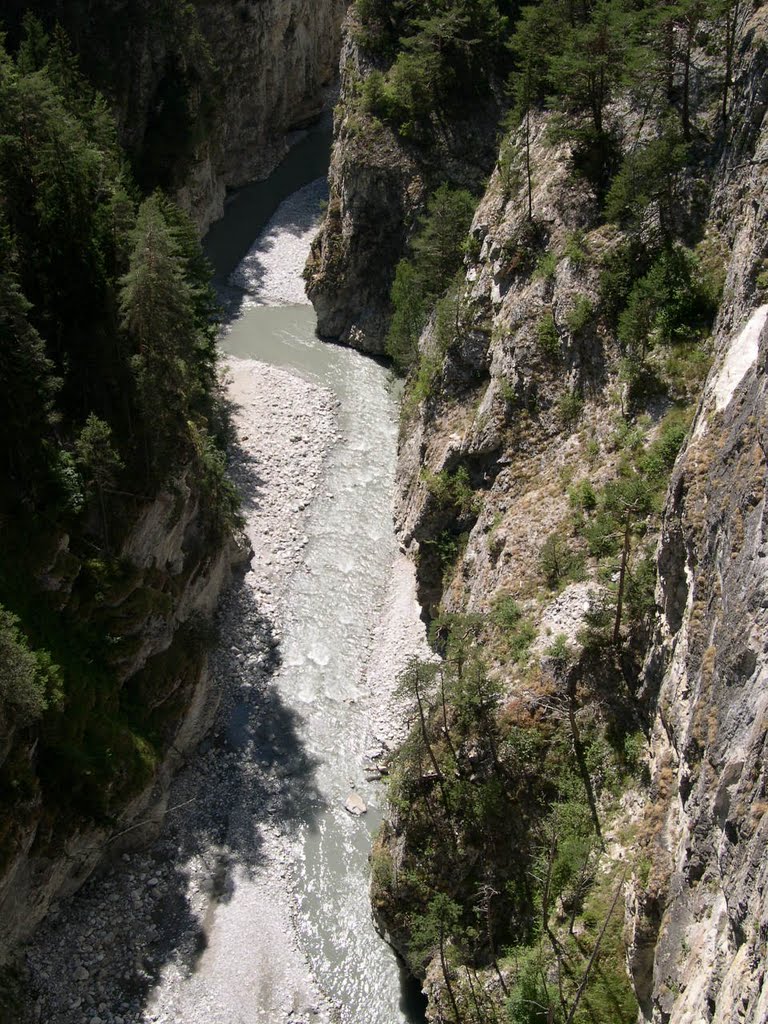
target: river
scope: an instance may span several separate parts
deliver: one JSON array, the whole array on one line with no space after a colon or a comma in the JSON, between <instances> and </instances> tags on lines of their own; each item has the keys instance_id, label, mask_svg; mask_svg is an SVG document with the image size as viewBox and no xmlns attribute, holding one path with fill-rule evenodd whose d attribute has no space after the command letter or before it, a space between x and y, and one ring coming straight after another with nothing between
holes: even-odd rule
<instances>
[{"instance_id":1,"label":"river","mask_svg":"<svg viewBox=\"0 0 768 1024\"><path fill-rule=\"evenodd\" d=\"M424 1019L422 998L372 924L368 896L368 856L386 796L370 761L399 735L391 693L394 675L424 644L410 568L397 551L392 522L397 426L398 389L385 367L351 350L318 341L299 275L321 209L329 147L327 129L309 132L270 179L236 194L205 243L230 314L222 345L229 360L229 392L238 436L233 471L244 497L247 530L255 553L251 569L223 603L220 647L211 668L222 684L223 702L213 734L173 786L167 823L151 849L130 853L61 908L43 929L28 958L40 994L37 1017L54 1024L307 1024L312 1021L346 1024L413 1024ZM352 792L366 804L368 813L354 817L343 806Z\"/></svg>"}]
</instances>

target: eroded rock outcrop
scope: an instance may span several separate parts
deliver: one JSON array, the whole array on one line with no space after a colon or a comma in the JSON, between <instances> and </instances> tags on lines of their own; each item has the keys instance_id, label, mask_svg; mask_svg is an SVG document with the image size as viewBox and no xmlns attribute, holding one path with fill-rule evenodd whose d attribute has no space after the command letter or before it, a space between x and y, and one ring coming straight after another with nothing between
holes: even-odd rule
<instances>
[{"instance_id":1,"label":"eroded rock outcrop","mask_svg":"<svg viewBox=\"0 0 768 1024\"><path fill-rule=\"evenodd\" d=\"M532 218L518 176L510 183L500 162L475 217L463 283L456 292L455 332L446 340L434 318L422 336L418 399L406 404L401 439L397 524L403 544L416 557L420 600L426 612L492 612L496 599L511 597L538 635L529 647L538 664L524 677L500 655L492 632L487 658L507 687L507 716L527 705L545 722L550 709L590 680L580 657L586 615L601 603L601 587L616 587L618 572L601 579L573 525L582 483L596 494L628 459L621 425L639 429L647 451L674 407L685 408L687 440L674 468L660 519L653 518L642 542L658 571L657 606L640 629L627 631L612 686L623 690L650 737L650 785L631 788L612 811L609 857L625 873L629 967L641 1014L653 1024L768 1020L766 861L766 671L765 517L768 341L766 293L766 16L760 7L740 13L727 127L702 89L702 118L711 134L711 165L694 158L678 200L682 243L728 275L712 339L699 339L713 366L668 377L662 390L638 400L631 392L603 277L627 236L604 219L596 191L572 173L571 152L547 135L547 114L532 119ZM399 251L430 186L400 157L401 181L378 182L391 164L384 148L365 150L375 136L360 113L347 108L338 122L331 209L310 265L310 289L326 334L377 352L388 315L386 291L370 284L370 268ZM382 930L406 957L411 948L414 892L408 892L408 811L395 807L374 854L374 909ZM587 556L587 575L553 593L542 587L542 547L553 536L569 541L577 558ZM452 1020L443 969L434 956L425 968L432 1020ZM567 657L576 665L575 681L546 689ZM648 129L622 107L627 139ZM347 52L349 80L367 71L351 48ZM428 789L440 774L423 769L413 791ZM461 880L450 876L444 891L461 903ZM581 690L579 713L600 716ZM490 969L481 982L487 992L496 984Z\"/></svg>"},{"instance_id":2,"label":"eroded rock outcrop","mask_svg":"<svg viewBox=\"0 0 768 1024\"><path fill-rule=\"evenodd\" d=\"M644 1015L655 1022L762 1022L768 1019L767 947L768 891L766 775L768 724L766 525L768 310L758 279L765 266L768 225L765 168L768 152L765 42L768 20L760 10L746 24L736 89L742 120L720 166L712 210L733 254L715 340L718 354L686 448L679 459L670 487L659 551L659 628L646 670L646 695L653 708L652 792L646 816L653 870L647 887L638 889L629 916L634 929L631 964Z\"/></svg>"},{"instance_id":3,"label":"eroded rock outcrop","mask_svg":"<svg viewBox=\"0 0 768 1024\"><path fill-rule=\"evenodd\" d=\"M360 101L360 85L376 66L357 43L354 9L346 22L341 61L341 97L336 112L333 150L329 177L330 197L327 213L306 268L307 292L317 312L319 335L376 355L383 353L391 309L389 298L395 267L426 206L427 198L441 181L476 191L492 166L495 155L495 130L499 107L492 95L476 107L472 117L455 121L440 119L430 126L428 146L408 137L364 109Z\"/></svg>"},{"instance_id":4,"label":"eroded rock outcrop","mask_svg":"<svg viewBox=\"0 0 768 1024\"><path fill-rule=\"evenodd\" d=\"M268 176L287 150L286 133L306 126L319 117L324 105L324 89L336 80L341 39L341 23L348 0L270 0L235 4L210 2L199 5L198 20L215 68L216 108L209 135L195 154L186 182L178 197L202 230L222 214L225 190Z\"/></svg>"},{"instance_id":5,"label":"eroded rock outcrop","mask_svg":"<svg viewBox=\"0 0 768 1024\"><path fill-rule=\"evenodd\" d=\"M4 825L0 873L0 915L4 923L0 939L0 961L21 940L29 936L54 901L78 889L102 859L106 849L119 849L113 840L123 834L132 842L145 840L162 822L169 785L175 770L206 732L217 709L218 696L207 671L208 636L220 595L231 576L232 567L246 558L248 549L242 540L225 539L213 545L205 533L199 496L182 475L171 491L162 491L153 502L144 504L122 544L118 562L123 566L123 579L106 584L95 599L100 602L101 628L114 631L114 652L109 669L119 681L120 701L137 701L156 738L156 754L139 768L125 751L123 768L100 795L104 807L94 816L71 813L62 821L55 794L44 794L35 778L37 742L3 731L0 765L5 774L24 780L26 794L17 794L13 815ZM73 622L94 613L83 603L77 578L91 570L69 550L69 537L59 537L41 566L39 580L52 606ZM88 714L89 708L72 708L72 715ZM146 823L141 829L131 828L138 820Z\"/></svg>"}]
</instances>

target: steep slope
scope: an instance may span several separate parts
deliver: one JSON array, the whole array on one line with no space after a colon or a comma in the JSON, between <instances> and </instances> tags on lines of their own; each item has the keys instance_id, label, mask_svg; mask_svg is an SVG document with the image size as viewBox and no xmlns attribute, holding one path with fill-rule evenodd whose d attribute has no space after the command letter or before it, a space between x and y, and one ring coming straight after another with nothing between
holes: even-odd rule
<instances>
[{"instance_id":1,"label":"steep slope","mask_svg":"<svg viewBox=\"0 0 768 1024\"><path fill-rule=\"evenodd\" d=\"M341 63L341 96L336 110L335 139L329 176L330 197L327 214L306 269L307 291L317 311L319 335L376 354L382 354L391 310L389 298L395 266L426 207L427 198L442 181L477 191L492 167L495 156L495 135L500 109L495 71L478 74L473 86L479 92L465 108L453 104L448 117L434 110L416 112L385 108L364 85L393 67L391 51L380 41L374 41L366 33L356 6L351 6L345 26ZM417 4L413 19L421 12Z\"/></svg>"},{"instance_id":2,"label":"steep slope","mask_svg":"<svg viewBox=\"0 0 768 1024\"><path fill-rule=\"evenodd\" d=\"M173 190L202 233L222 212L226 190L266 176L286 152L286 133L306 125L319 115L324 105L323 89L337 78L341 23L347 0L267 0L224 3L214 0L125 3L121 0L104 0L85 9L77 4L24 3L12 0L2 14L14 40L24 11L35 11L50 29L55 17L67 31L91 81L104 92L114 106L122 143L130 155L136 176L146 190L157 186Z\"/></svg>"},{"instance_id":3,"label":"steep slope","mask_svg":"<svg viewBox=\"0 0 768 1024\"><path fill-rule=\"evenodd\" d=\"M245 554L236 540L238 497L225 475L227 422L217 374L215 304L194 228L173 203L157 194L139 204L103 100L79 74L64 39L31 31L16 61L0 48L0 386L4 399L0 471L0 856L1 955L31 930L57 895L81 884L103 853L105 843L151 804L161 807L170 772L204 728L216 701L205 671L215 609L232 564Z\"/></svg>"},{"instance_id":4,"label":"steep slope","mask_svg":"<svg viewBox=\"0 0 768 1024\"><path fill-rule=\"evenodd\" d=\"M735 88L742 119L719 167L711 211L732 255L716 333L717 358L685 448L675 468L665 512L658 557L660 618L645 674L645 696L653 713L649 856L654 864L647 888L638 888L633 901L631 965L645 1017L654 1021L765 1021L768 1017L768 985L765 977L767 904L766 819L766 634L765 510L766 490L766 360L768 353L766 289L766 161L768 154L766 67L767 12L759 10L747 22Z\"/></svg>"},{"instance_id":5,"label":"steep slope","mask_svg":"<svg viewBox=\"0 0 768 1024\"><path fill-rule=\"evenodd\" d=\"M520 127L505 137L494 174L474 216L463 272L441 297L420 340L404 401L396 522L403 544L415 558L420 596L443 666L415 669L402 681L415 722L410 740L391 761L391 815L373 855L373 910L381 927L425 984L434 1021L633 1021L638 1011L653 1021L765 1020L764 772L765 736L761 550L765 475L765 14L759 5L734 5L679 22L691 48L676 53L667 111L636 104L642 87L607 100L604 113L621 151L606 158L605 135L589 157L606 161L599 175L584 159L584 121L574 128L579 53L568 55L551 113L527 97ZM381 209L368 195L367 121L337 122L337 198L308 270L319 312L342 339L374 348L387 329L390 308L365 277L375 259L395 260L418 231L408 219L413 169ZM357 63L362 96L376 70ZM620 13L612 31L636 39ZM639 65L654 70L655 41Z\"/></svg>"}]
</instances>

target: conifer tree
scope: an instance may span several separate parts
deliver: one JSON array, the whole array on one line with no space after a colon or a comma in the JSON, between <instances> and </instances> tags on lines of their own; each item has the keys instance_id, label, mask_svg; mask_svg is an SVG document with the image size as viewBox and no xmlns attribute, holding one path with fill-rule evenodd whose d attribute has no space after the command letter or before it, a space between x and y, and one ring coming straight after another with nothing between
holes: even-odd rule
<instances>
[{"instance_id":1,"label":"conifer tree","mask_svg":"<svg viewBox=\"0 0 768 1024\"><path fill-rule=\"evenodd\" d=\"M131 238L132 244L128 273L121 280L120 306L123 324L135 349L132 364L136 382L144 435L147 472L166 470L172 446L185 440L185 425L188 412L196 338L193 291L184 275L184 262L177 242L164 216L162 198L156 193L142 203ZM149 443L150 434L154 440L151 454Z\"/></svg>"},{"instance_id":2,"label":"conifer tree","mask_svg":"<svg viewBox=\"0 0 768 1024\"><path fill-rule=\"evenodd\" d=\"M44 465L42 441L49 437L55 421L54 399L61 382L55 378L53 365L46 355L43 340L27 319L31 306L22 293L15 270L16 256L7 227L0 220L0 389L4 402L3 414L0 418L0 454L3 482L0 488L5 503L13 497L32 497L40 484L38 476Z\"/></svg>"}]
</instances>

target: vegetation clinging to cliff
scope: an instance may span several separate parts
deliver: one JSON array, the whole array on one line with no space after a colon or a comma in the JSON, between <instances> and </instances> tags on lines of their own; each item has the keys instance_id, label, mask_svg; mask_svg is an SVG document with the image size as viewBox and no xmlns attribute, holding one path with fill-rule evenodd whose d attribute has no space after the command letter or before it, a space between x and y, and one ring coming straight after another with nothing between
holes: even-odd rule
<instances>
[{"instance_id":1,"label":"vegetation clinging to cliff","mask_svg":"<svg viewBox=\"0 0 768 1024\"><path fill-rule=\"evenodd\" d=\"M626 811L646 783L642 767L644 713L636 691L655 616L656 564L653 556L666 489L710 364L710 333L723 295L725 253L707 218L712 171L730 132L728 101L739 2L668 4L542 0L511 22L510 112L494 177L464 255L471 271L449 281L419 310L422 324L435 314L412 352L405 410L417 415L428 469L412 470L407 531L418 544L419 592L440 624L447 609L492 607L491 617L472 629L460 668L450 642L436 638L446 662L438 669L415 666L405 681L414 706L414 730L392 765L393 814L373 858L375 910L416 973L426 978L437 1020L461 1022L632 1021L636 1014L621 930L622 885L632 871L641 890L648 839L634 834ZM444 503L437 517L434 481L460 468L472 485L469 498L480 510L476 528L443 559L429 558L432 550L467 526L463 512ZM465 685L486 679L488 721L467 725ZM412 292L395 287L393 330L414 329ZM602 844L628 848L637 837L644 851L626 870ZM443 333L439 309L453 300L458 314ZM530 763L509 754L522 737L534 752ZM550 507L535 508L521 495L528 489ZM389 81L376 85L385 110ZM478 578L497 591L484 594ZM556 632L565 617L570 633Z\"/></svg>"},{"instance_id":2,"label":"vegetation clinging to cliff","mask_svg":"<svg viewBox=\"0 0 768 1024\"><path fill-rule=\"evenodd\" d=\"M237 519L237 497L225 477L223 447L226 422L217 384L215 303L194 229L181 212L160 193L142 199L131 178L104 100L82 77L65 33L58 27L50 36L29 16L16 58L0 49L0 384L7 403L0 430L0 514L4 520L0 553L1 681L0 718L16 744L0 768L0 800L15 807L0 835L0 859L13 850L13 828L21 827L41 788L53 806L102 815L145 779L164 740L153 709L123 706L121 673L142 643L135 630L149 615L168 616L174 599L160 569L150 578L118 555L128 530L163 487L202 497L198 524L200 553L216 549Z\"/></svg>"},{"instance_id":3,"label":"vegetation clinging to cliff","mask_svg":"<svg viewBox=\"0 0 768 1024\"><path fill-rule=\"evenodd\" d=\"M376 70L367 78L365 104L372 113L393 123L403 136L422 137L430 118L440 112L468 106L470 98L490 91L508 59L505 48L509 22L507 12L515 9L516 4L497 0L443 0L439 3L407 3L388 0L356 0L357 39L361 46L388 67L386 72Z\"/></svg>"}]
</instances>

